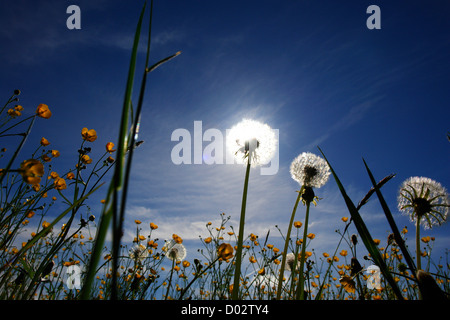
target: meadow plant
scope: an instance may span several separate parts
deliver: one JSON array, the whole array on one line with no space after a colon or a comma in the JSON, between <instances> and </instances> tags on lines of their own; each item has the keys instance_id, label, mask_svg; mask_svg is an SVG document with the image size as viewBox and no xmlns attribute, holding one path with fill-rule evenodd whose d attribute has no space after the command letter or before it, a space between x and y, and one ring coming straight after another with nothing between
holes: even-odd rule
<instances>
[{"instance_id":1,"label":"meadow plant","mask_svg":"<svg viewBox=\"0 0 450 320\"><path fill-rule=\"evenodd\" d=\"M53 284L47 280L51 274L55 277L63 266L68 266L68 261L63 261L69 252L79 255L81 250L73 248L73 240L85 236L81 234L95 220L85 200L101 186L101 181L112 166L113 158L109 156L112 151L109 147L112 143L106 144L106 151L94 163L91 157L92 147L85 146L86 142L94 142L97 138L96 130L83 128L81 132L81 142L79 150L75 151L73 167L65 172L55 170L60 153L57 149L47 148L53 144L43 136L38 145L31 155L16 168L17 159L26 139L30 136L32 125L36 118L51 119L52 113L47 105L39 103L34 114L20 121L21 114L28 108L17 105L13 108L6 109L12 103L18 101L19 90L15 90L13 95L2 108L3 130L1 136L4 144L14 144L14 137L22 137L18 147L10 152L3 147L2 160L7 160L6 167L1 169L0 220L0 296L5 299L32 299L39 292L39 297L44 293L52 296ZM55 216L52 210L56 206L62 209L60 214ZM21 125L30 123L24 132L21 132ZM29 233L29 227L35 228L33 232ZM71 257L72 261L80 261Z\"/></svg>"},{"instance_id":2,"label":"meadow plant","mask_svg":"<svg viewBox=\"0 0 450 320\"><path fill-rule=\"evenodd\" d=\"M278 289L277 298L280 299L281 295L284 271L288 254L287 252L290 240L290 235L296 212L297 207L300 200L306 205L306 209L303 238L301 244L302 249L299 257L298 254L298 246L296 247L295 254L290 255L290 262L292 266L297 266L297 260L300 259L299 270L299 280L297 292L297 299L303 298L304 290L304 276L303 271L306 259L306 245L309 217L310 205L312 201L315 205L318 198L314 195L313 187L319 188L326 183L330 174L327 164L323 159L311 153L302 153L291 163L290 172L293 179L299 183L301 187L296 200L289 225L286 237L278 285ZM295 272L296 267L289 267L289 269Z\"/></svg>"},{"instance_id":3,"label":"meadow plant","mask_svg":"<svg viewBox=\"0 0 450 320\"><path fill-rule=\"evenodd\" d=\"M237 161L246 164L246 172L245 176L240 219L238 240L236 254L236 259L232 298L237 301L239 294L240 275L242 260L242 250L244 234L246 203L250 170L251 166L263 165L268 163L274 154L277 142L273 131L268 125L249 119L245 119L230 129L227 140L234 142L230 147L231 151L235 154Z\"/></svg>"}]
</instances>

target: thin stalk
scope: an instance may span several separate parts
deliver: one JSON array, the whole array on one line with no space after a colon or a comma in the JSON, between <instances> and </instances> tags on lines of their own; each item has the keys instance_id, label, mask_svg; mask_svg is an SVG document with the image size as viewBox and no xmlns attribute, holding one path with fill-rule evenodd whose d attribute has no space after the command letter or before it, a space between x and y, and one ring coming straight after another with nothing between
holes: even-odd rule
<instances>
[{"instance_id":1,"label":"thin stalk","mask_svg":"<svg viewBox=\"0 0 450 320\"><path fill-rule=\"evenodd\" d=\"M416 227L416 256L417 266L417 270L421 270L421 260L420 241L420 221L419 216L417 216Z\"/></svg>"},{"instance_id":2,"label":"thin stalk","mask_svg":"<svg viewBox=\"0 0 450 320\"><path fill-rule=\"evenodd\" d=\"M208 267L203 270L198 270L195 275L194 277L188 285L182 290L178 300L182 300L182 299L184 295L188 290L193 283L203 274L213 266L220 258L220 256L218 256L212 263L208 265Z\"/></svg>"},{"instance_id":3,"label":"thin stalk","mask_svg":"<svg viewBox=\"0 0 450 320\"><path fill-rule=\"evenodd\" d=\"M286 258L289 244L290 236L294 219L298 205L299 202L301 197L301 193L299 190L298 195L291 216L290 222L288 227L287 236L286 234L285 244L283 252L283 256L281 265L280 270L280 274L278 283L277 294L277 300L280 300L281 296L283 277L284 277L284 273L286 262Z\"/></svg>"},{"instance_id":4,"label":"thin stalk","mask_svg":"<svg viewBox=\"0 0 450 320\"><path fill-rule=\"evenodd\" d=\"M241 211L239 231L238 242L236 253L236 261L232 297L233 301L238 299L239 287L240 275L242 259L242 252L244 232L245 216L246 203L248 186L249 176L251 163L250 165L250 157L249 155L246 171L244 186L242 202Z\"/></svg>"},{"instance_id":5,"label":"thin stalk","mask_svg":"<svg viewBox=\"0 0 450 320\"><path fill-rule=\"evenodd\" d=\"M175 262L176 259L173 259L172 262L172 266L169 280L166 293L165 300L169 299L168 298L169 293L171 285L173 273L174 270Z\"/></svg>"},{"instance_id":6,"label":"thin stalk","mask_svg":"<svg viewBox=\"0 0 450 320\"><path fill-rule=\"evenodd\" d=\"M304 264L306 260L305 256L306 246L306 241L307 235L308 225L310 206L310 201L306 201L306 208L305 221L303 238L302 243L301 261L300 265L299 276L299 280L297 290L296 298L297 300L305 298L304 297L304 281L305 281L303 272L304 266Z\"/></svg>"},{"instance_id":7,"label":"thin stalk","mask_svg":"<svg viewBox=\"0 0 450 320\"><path fill-rule=\"evenodd\" d=\"M14 153L9 162L7 166L4 170L6 172L10 169L12 165L22 148L25 143L27 138L30 133L36 119L36 114L32 119L30 124L26 132L26 133L23 134L23 136L22 140L17 148ZM0 176L0 184L1 184L5 175L5 174L1 175Z\"/></svg>"}]
</instances>

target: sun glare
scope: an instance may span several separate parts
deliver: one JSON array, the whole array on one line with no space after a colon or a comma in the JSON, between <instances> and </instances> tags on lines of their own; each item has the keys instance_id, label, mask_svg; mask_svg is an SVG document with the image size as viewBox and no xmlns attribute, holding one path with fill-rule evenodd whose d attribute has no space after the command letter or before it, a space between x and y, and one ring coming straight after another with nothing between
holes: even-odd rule
<instances>
[{"instance_id":1,"label":"sun glare","mask_svg":"<svg viewBox=\"0 0 450 320\"><path fill-rule=\"evenodd\" d=\"M237 162L241 164L247 164L248 156L252 165L264 165L270 162L276 151L277 140L273 129L266 124L250 119L245 119L231 128L227 135L227 147L233 154Z\"/></svg>"}]
</instances>

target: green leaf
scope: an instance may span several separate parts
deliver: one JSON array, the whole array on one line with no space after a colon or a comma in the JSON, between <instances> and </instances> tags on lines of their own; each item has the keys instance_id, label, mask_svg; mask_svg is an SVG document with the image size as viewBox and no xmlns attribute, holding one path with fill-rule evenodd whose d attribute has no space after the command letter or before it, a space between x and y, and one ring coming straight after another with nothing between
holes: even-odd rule
<instances>
[{"instance_id":1,"label":"green leaf","mask_svg":"<svg viewBox=\"0 0 450 320\"><path fill-rule=\"evenodd\" d=\"M397 244L400 248L404 256L409 268L415 276L416 273L416 267L413 260L410 255L407 249L403 239L395 222L391 212L381 192L378 187L372 174L365 160L363 159L365 166L374 188L386 217L393 232L394 238Z\"/></svg>"},{"instance_id":2,"label":"green leaf","mask_svg":"<svg viewBox=\"0 0 450 320\"><path fill-rule=\"evenodd\" d=\"M318 149L322 154L324 158L327 162L330 168L332 174L344 199L358 232L367 250L370 254L375 263L379 268L385 278L391 286L394 292L398 299L403 300L403 297L400 290L388 269L377 247L374 242L372 237L363 220L355 206L351 200L348 196L342 184L334 170L329 162L320 148Z\"/></svg>"}]
</instances>

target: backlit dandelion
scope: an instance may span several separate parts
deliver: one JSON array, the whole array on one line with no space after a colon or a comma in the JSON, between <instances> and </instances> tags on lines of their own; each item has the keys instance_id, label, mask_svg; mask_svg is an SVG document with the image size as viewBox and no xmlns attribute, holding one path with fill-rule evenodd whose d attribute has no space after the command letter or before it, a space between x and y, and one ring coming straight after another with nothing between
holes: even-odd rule
<instances>
[{"instance_id":1,"label":"backlit dandelion","mask_svg":"<svg viewBox=\"0 0 450 320\"><path fill-rule=\"evenodd\" d=\"M291 177L296 181L302 186L319 188L323 186L328 180L330 173L329 167L325 160L318 156L312 153L304 152L294 159L291 164L290 169Z\"/></svg>"},{"instance_id":2,"label":"backlit dandelion","mask_svg":"<svg viewBox=\"0 0 450 320\"><path fill-rule=\"evenodd\" d=\"M449 208L448 195L447 190L439 183L429 178L423 177L411 177L402 183L398 197L398 208L403 214L409 216L411 222L416 223L416 252L417 268L421 269L420 234L420 225L425 229L430 229L434 226L441 225L447 220Z\"/></svg>"},{"instance_id":3,"label":"backlit dandelion","mask_svg":"<svg viewBox=\"0 0 450 320\"><path fill-rule=\"evenodd\" d=\"M243 164L247 164L249 159L251 164L255 166L260 165L264 165L270 162L275 153L277 144L277 139L274 130L269 125L253 120L245 119L231 128L227 135L227 147L235 156L237 162Z\"/></svg>"},{"instance_id":4,"label":"backlit dandelion","mask_svg":"<svg viewBox=\"0 0 450 320\"><path fill-rule=\"evenodd\" d=\"M305 257L306 249L306 238L313 239L316 235L307 233L310 207L311 202L315 203L317 198L314 193L313 188L320 188L327 182L330 174L330 170L326 161L317 155L307 152L303 152L292 161L290 168L291 177L300 184L301 187L298 193L297 199L292 212L285 242L284 253L286 253L289 245L291 231L300 198L306 206L306 212L305 216L303 238L301 244L301 257ZM304 283L305 281L303 271L306 259L300 259L299 273L299 277L296 296L297 299L304 299ZM285 264L289 264L287 255L283 255L276 298L280 300L282 288L281 284L283 277L284 268L288 269Z\"/></svg>"},{"instance_id":5,"label":"backlit dandelion","mask_svg":"<svg viewBox=\"0 0 450 320\"><path fill-rule=\"evenodd\" d=\"M288 253L286 256L286 262L285 269L289 271L293 271L294 269L295 257L294 253ZM297 259L297 269L300 265L300 263Z\"/></svg>"},{"instance_id":6,"label":"backlit dandelion","mask_svg":"<svg viewBox=\"0 0 450 320\"><path fill-rule=\"evenodd\" d=\"M129 252L129 257L135 261L140 262L141 262L146 259L149 253L145 246L144 246L141 244L133 247Z\"/></svg>"},{"instance_id":7,"label":"backlit dandelion","mask_svg":"<svg viewBox=\"0 0 450 320\"><path fill-rule=\"evenodd\" d=\"M447 220L449 208L448 194L446 189L439 183L429 178L421 177L411 177L403 182L401 186L398 198L398 208L403 214L409 216L411 221L415 223L419 220L419 223L426 229L430 229L434 226L441 225Z\"/></svg>"},{"instance_id":8,"label":"backlit dandelion","mask_svg":"<svg viewBox=\"0 0 450 320\"><path fill-rule=\"evenodd\" d=\"M241 266L242 260L242 254L244 231L246 203L250 169L253 166L268 164L275 152L277 141L274 130L267 125L253 120L245 119L233 127L227 135L227 146L234 154L237 161L246 165L246 172L245 176L240 219L238 240L236 252L236 258L234 280L232 296L233 301L238 299Z\"/></svg>"},{"instance_id":9,"label":"backlit dandelion","mask_svg":"<svg viewBox=\"0 0 450 320\"><path fill-rule=\"evenodd\" d=\"M167 241L165 245L163 246L162 250L170 260L175 261L182 261L186 256L186 249L183 244L179 243L178 243L174 240L169 240L171 241Z\"/></svg>"}]
</instances>

